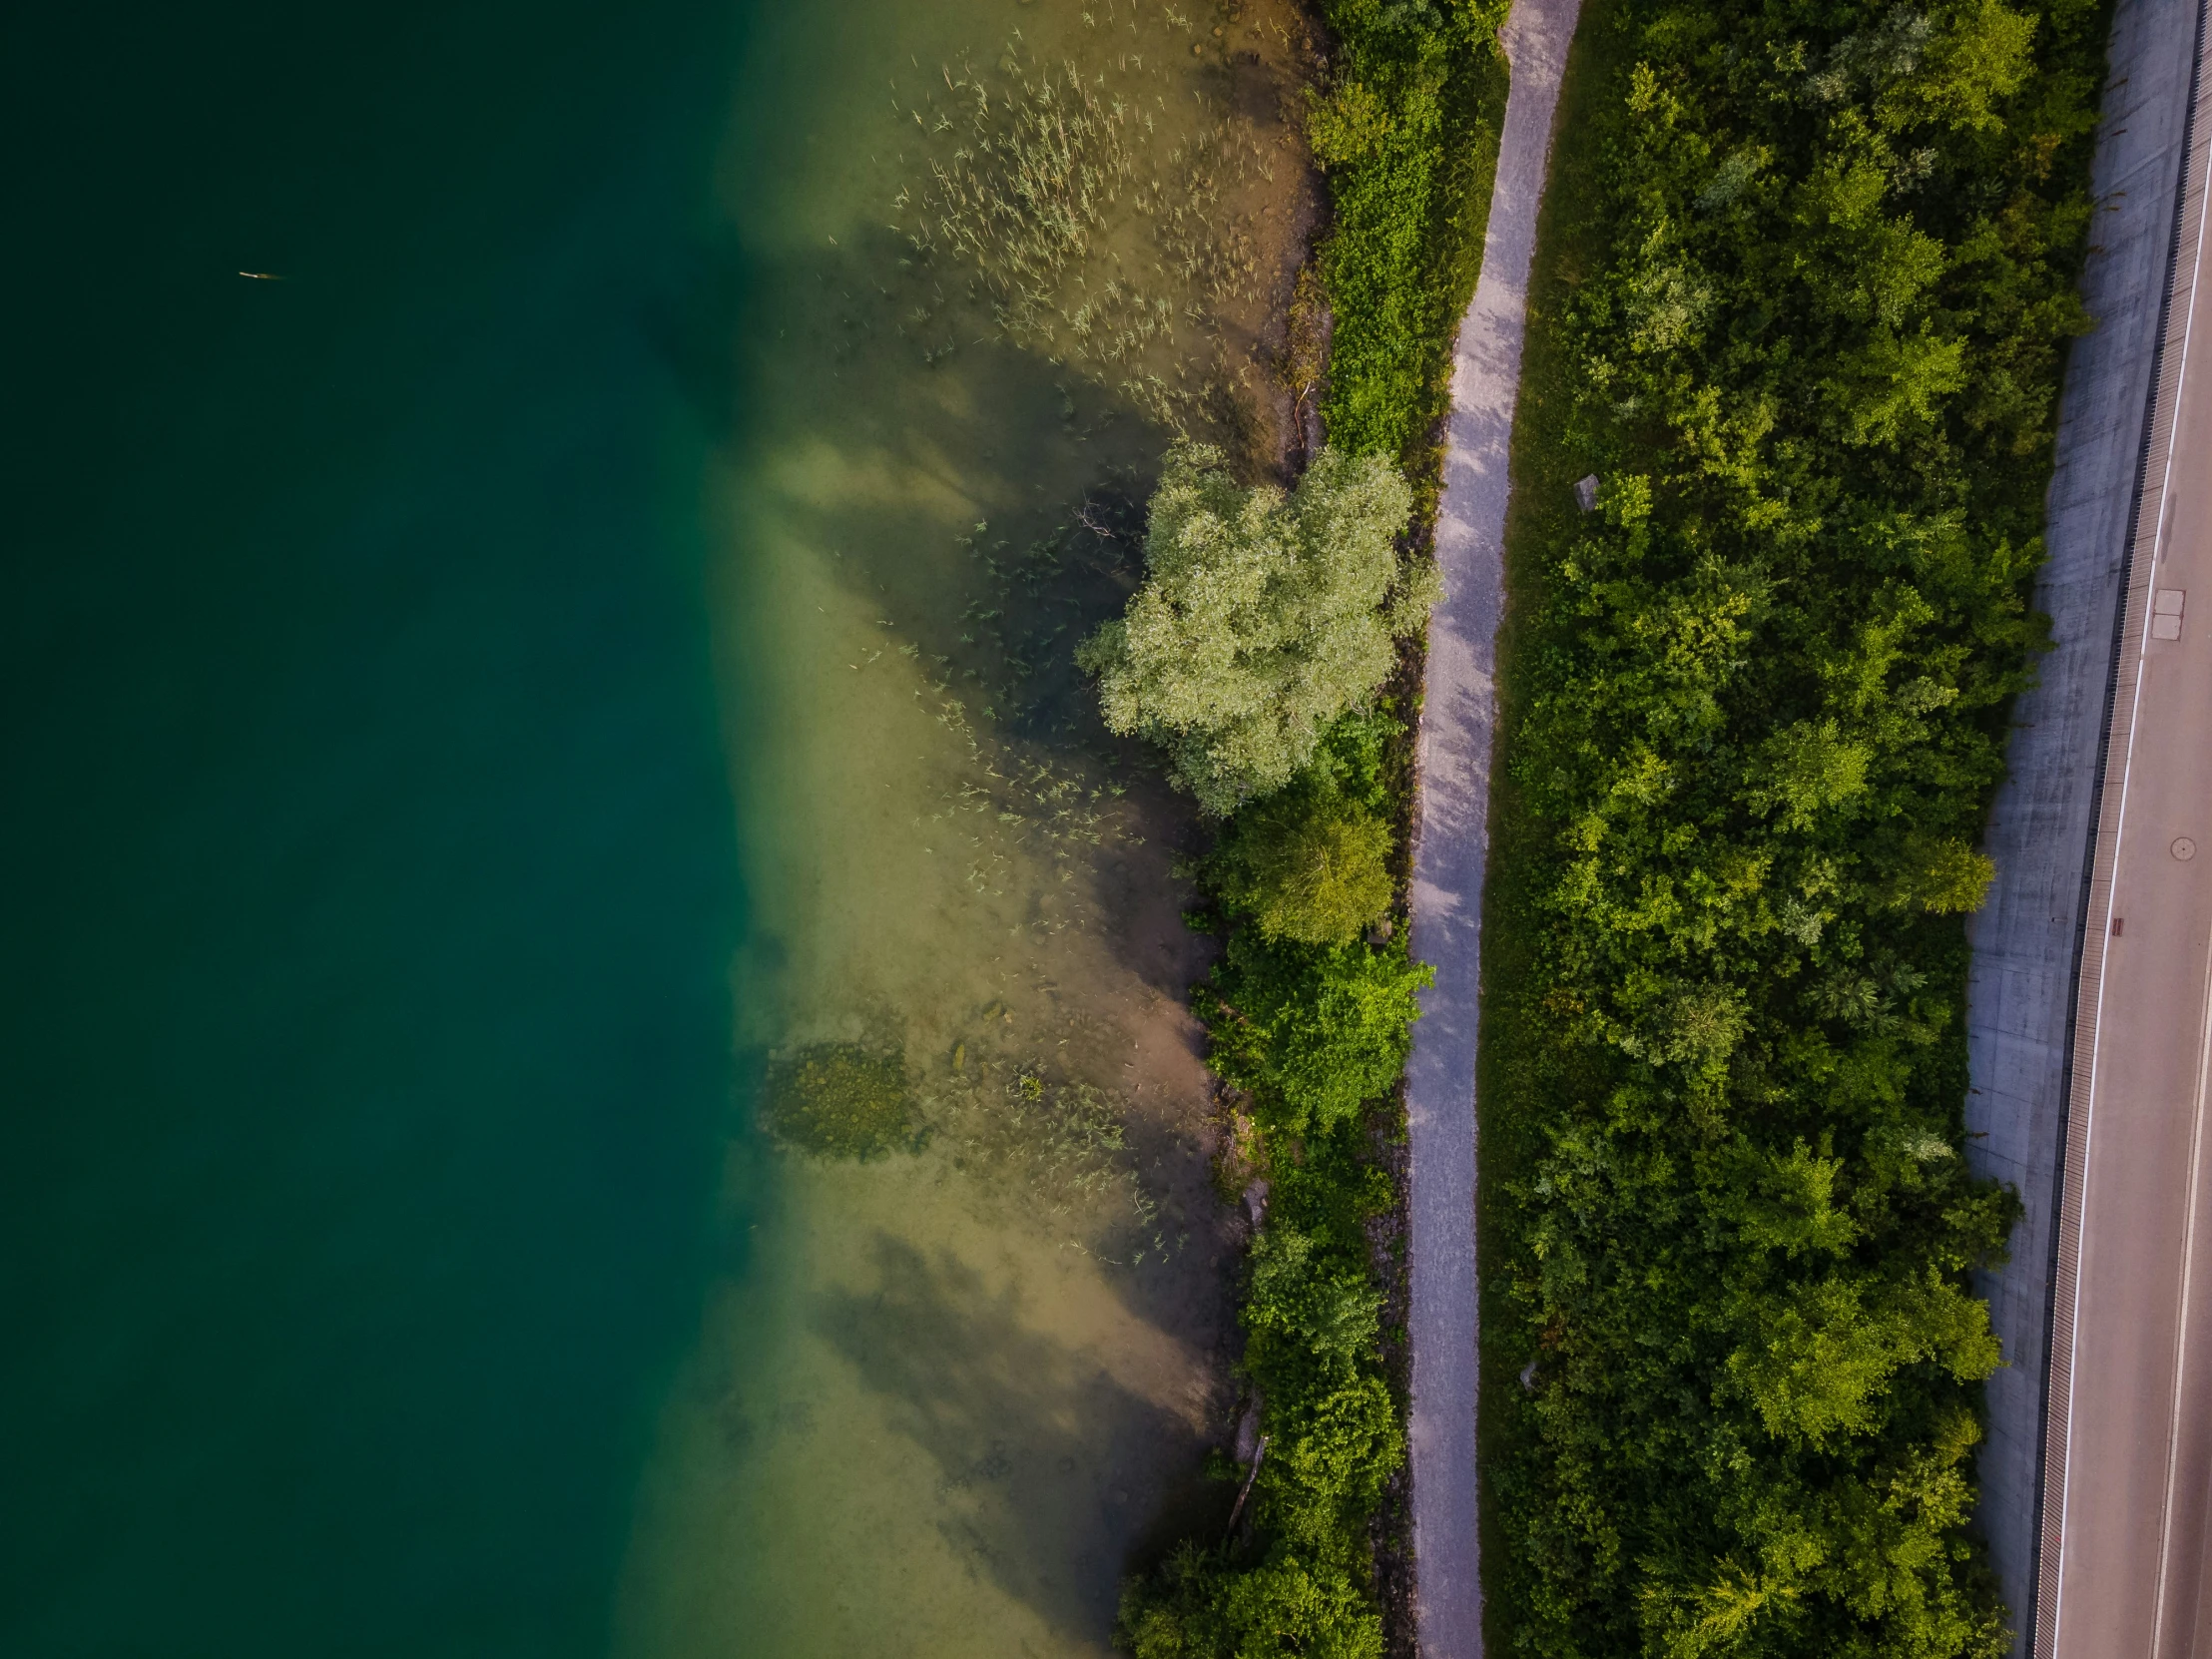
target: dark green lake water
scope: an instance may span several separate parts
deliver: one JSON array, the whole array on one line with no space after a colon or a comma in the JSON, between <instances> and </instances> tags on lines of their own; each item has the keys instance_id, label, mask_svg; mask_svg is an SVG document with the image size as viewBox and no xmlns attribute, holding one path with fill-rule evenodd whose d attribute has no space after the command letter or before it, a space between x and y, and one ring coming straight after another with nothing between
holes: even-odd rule
<instances>
[{"instance_id":1,"label":"dark green lake water","mask_svg":"<svg viewBox=\"0 0 2212 1659\"><path fill-rule=\"evenodd\" d=\"M1259 325L1296 265L1287 28L1224 39L1168 0L687 0L300 7L223 0L210 7L13 7L0 18L0 1656L451 1656L455 1659L1107 1659L1119 1581L1223 1496L1197 1472L1236 1418L1226 1266L1240 1236L1209 1178L1211 1093L1179 998L1206 964L1172 868L1197 831L1138 751L1108 742L1068 653L1123 600L1127 548L1079 526L1129 510L1177 419L1264 380ZM996 134L973 200L1016 201L1016 116L1069 98L1091 162L1133 182L1069 257L1050 328L1012 328L948 229L965 145ZM872 1163L771 1153L750 1104L771 1057L857 1043L900 1050L917 1134ZM1017 247L1050 205L991 219L985 246ZM1194 272L1250 270L1203 304ZM1095 327L1088 293L1147 323Z\"/></svg>"},{"instance_id":2,"label":"dark green lake water","mask_svg":"<svg viewBox=\"0 0 2212 1659\"><path fill-rule=\"evenodd\" d=\"M214 6L14 7L0 30L7 240L0 628L5 1110L0 1125L0 1650L14 1656L601 1653L639 1465L710 1276L742 1271L743 1212L715 1206L732 1119L730 963L746 925L706 601L701 465L729 393L696 294L742 324L743 291L702 279L702 215L745 26L734 8L697 3L286 7L220 0Z\"/></svg>"}]
</instances>

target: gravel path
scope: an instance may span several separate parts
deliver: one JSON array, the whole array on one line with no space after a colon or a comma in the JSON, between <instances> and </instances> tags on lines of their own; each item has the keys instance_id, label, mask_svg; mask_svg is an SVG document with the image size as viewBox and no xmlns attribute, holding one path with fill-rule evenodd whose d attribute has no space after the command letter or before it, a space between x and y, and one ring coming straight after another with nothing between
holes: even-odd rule
<instances>
[{"instance_id":1,"label":"gravel path","mask_svg":"<svg viewBox=\"0 0 2212 1659\"><path fill-rule=\"evenodd\" d=\"M1507 455L1519 380L1527 283L1559 83L1580 0L1516 0L1502 35L1512 74L1479 282L1459 331L1436 549L1449 596L1431 619L1419 756L1420 798L1412 892L1411 948L1436 969L1415 1030L1407 1083L1410 1148L1411 1459L1418 1646L1425 1659L1477 1659L1482 1651L1475 1450L1477 1356L1474 1202L1476 1152L1473 1113L1481 894L1486 855L1496 630L1502 606L1501 542L1507 496Z\"/></svg>"}]
</instances>

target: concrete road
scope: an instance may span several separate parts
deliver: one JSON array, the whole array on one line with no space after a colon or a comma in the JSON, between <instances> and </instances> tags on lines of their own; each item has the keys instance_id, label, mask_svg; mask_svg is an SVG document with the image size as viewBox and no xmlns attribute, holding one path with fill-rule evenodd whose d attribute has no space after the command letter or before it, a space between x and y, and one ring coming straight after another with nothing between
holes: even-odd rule
<instances>
[{"instance_id":1,"label":"concrete road","mask_svg":"<svg viewBox=\"0 0 2212 1659\"><path fill-rule=\"evenodd\" d=\"M2146 419L2165 323L2200 0L2118 0L2112 11L2091 188L2099 209L2080 293L2097 325L2068 354L2035 607L2051 619L2052 649L2037 663L2037 684L2014 705L2007 764L1984 843L1999 872L1984 907L1968 923L1973 952L1968 1003L1967 1160L1976 1173L2011 1183L2025 1204L2005 1265L1978 1277L2008 1364L1987 1384L1988 1436L1977 1458L1982 1497L1977 1512L2023 1652L2037 1601L2055 1229L2074 1060L2075 970L2089 894L2086 883L2111 707L2118 616L2143 467Z\"/></svg>"},{"instance_id":2,"label":"concrete road","mask_svg":"<svg viewBox=\"0 0 2212 1659\"><path fill-rule=\"evenodd\" d=\"M1432 617L1418 753L1419 795L1411 907L1411 950L1435 968L1435 982L1423 996L1408 1068L1411 1399L1409 1423L1418 1647L1425 1659L1477 1659L1482 1650L1475 1445L1478 1339L1474 1237L1475 1146L1473 1076L1478 1005L1480 923L1494 708L1495 637L1503 599L1501 552L1512 419L1518 392L1527 285L1559 84L1580 0L1515 0L1501 36L1512 76L1478 284L1459 331L1436 548L1448 596Z\"/></svg>"},{"instance_id":3,"label":"concrete road","mask_svg":"<svg viewBox=\"0 0 2212 1659\"><path fill-rule=\"evenodd\" d=\"M2061 1207L2036 1653L2059 1659L2182 1659L2212 1650L2212 1137L2207 1132L2207 1072L2212 1053L2212 279L2205 258L2206 118L2200 102L2177 243L2177 260L2126 604L2081 970L2064 1200Z\"/></svg>"}]
</instances>

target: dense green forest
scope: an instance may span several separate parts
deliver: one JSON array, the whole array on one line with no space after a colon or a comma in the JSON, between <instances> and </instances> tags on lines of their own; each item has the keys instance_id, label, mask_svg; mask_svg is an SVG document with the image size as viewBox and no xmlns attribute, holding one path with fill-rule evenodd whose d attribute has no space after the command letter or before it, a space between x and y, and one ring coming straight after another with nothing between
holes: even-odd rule
<instances>
[{"instance_id":1,"label":"dense green forest","mask_svg":"<svg viewBox=\"0 0 2212 1659\"><path fill-rule=\"evenodd\" d=\"M2102 57L2103 12L2089 3L1600 0L1584 9L1542 233L1515 460L1503 714L1507 784L1497 801L1480 1097L1492 1623L1501 1647L1530 1655L1999 1655L2008 1640L1969 1522L1982 1383L2000 1357L1967 1271L1999 1256L2017 1201L1962 1165L1964 928L1992 873L1975 845L2001 766L2007 703L2030 675L2042 625L2029 611L2063 349L2086 326L2073 286L2091 212L2084 185ZM1574 480L1596 474L1598 510L1577 512Z\"/></svg>"},{"instance_id":2,"label":"dense green forest","mask_svg":"<svg viewBox=\"0 0 2212 1659\"><path fill-rule=\"evenodd\" d=\"M1378 1271L1375 1224L1399 1202L1380 1149L1402 1130L1395 1098L1425 972L1407 957L1400 899L1410 735L1391 685L1402 679L1437 587L1425 546L1437 485L1453 331L1476 278L1506 80L1493 39L1503 0L1331 0L1319 8L1333 37L1327 74L1309 93L1308 132L1328 182L1333 216L1313 261L1333 325L1323 412L1329 443L1289 497L1229 480L1213 455L1179 452L1153 501L1146 589L1084 651L1111 724L1158 740L1176 777L1216 819L1215 846L1195 869L1209 905L1198 919L1227 933L1223 959L1192 1001L1211 1032L1213 1069L1246 1099L1244 1173L1266 1178L1269 1202L1248 1263L1243 1371L1261 1407L1262 1452L1234 1535L1190 1539L1125 1593L1120 1639L1140 1659L1267 1659L1281 1654L1373 1659L1385 1645L1374 1550L1404 1451L1402 1393L1383 1359L1384 1275ZM1307 390L1312 366L1292 361L1285 378Z\"/></svg>"}]
</instances>

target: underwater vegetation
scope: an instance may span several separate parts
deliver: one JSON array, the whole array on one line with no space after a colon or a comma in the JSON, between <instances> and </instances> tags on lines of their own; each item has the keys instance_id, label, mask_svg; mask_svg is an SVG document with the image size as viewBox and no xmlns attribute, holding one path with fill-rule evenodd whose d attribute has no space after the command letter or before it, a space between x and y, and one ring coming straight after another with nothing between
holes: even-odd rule
<instances>
[{"instance_id":1,"label":"underwater vegetation","mask_svg":"<svg viewBox=\"0 0 2212 1659\"><path fill-rule=\"evenodd\" d=\"M1017 32L990 69L946 65L903 112L928 156L923 176L908 183L891 204L911 275L932 278L931 298L915 306L907 321L927 336L955 298L983 306L1000 336L1082 370L1172 432L1197 431L1218 412L1223 383L1239 377L1222 337L1222 310L1263 299L1263 260L1244 186L1273 182L1279 157L1254 121L1222 105L1168 119L1167 91L1189 98L1170 71L1192 27L1174 8L1107 0L1085 19L1101 39L1086 68L1042 62ZM958 341L948 332L931 351L950 352Z\"/></svg>"},{"instance_id":2,"label":"underwater vegetation","mask_svg":"<svg viewBox=\"0 0 2212 1659\"><path fill-rule=\"evenodd\" d=\"M918 1120L902 1054L896 1049L876 1049L853 1043L810 1044L770 1062L764 1090L763 1122L777 1140L792 1149L825 1157L866 1160L913 1147Z\"/></svg>"}]
</instances>

